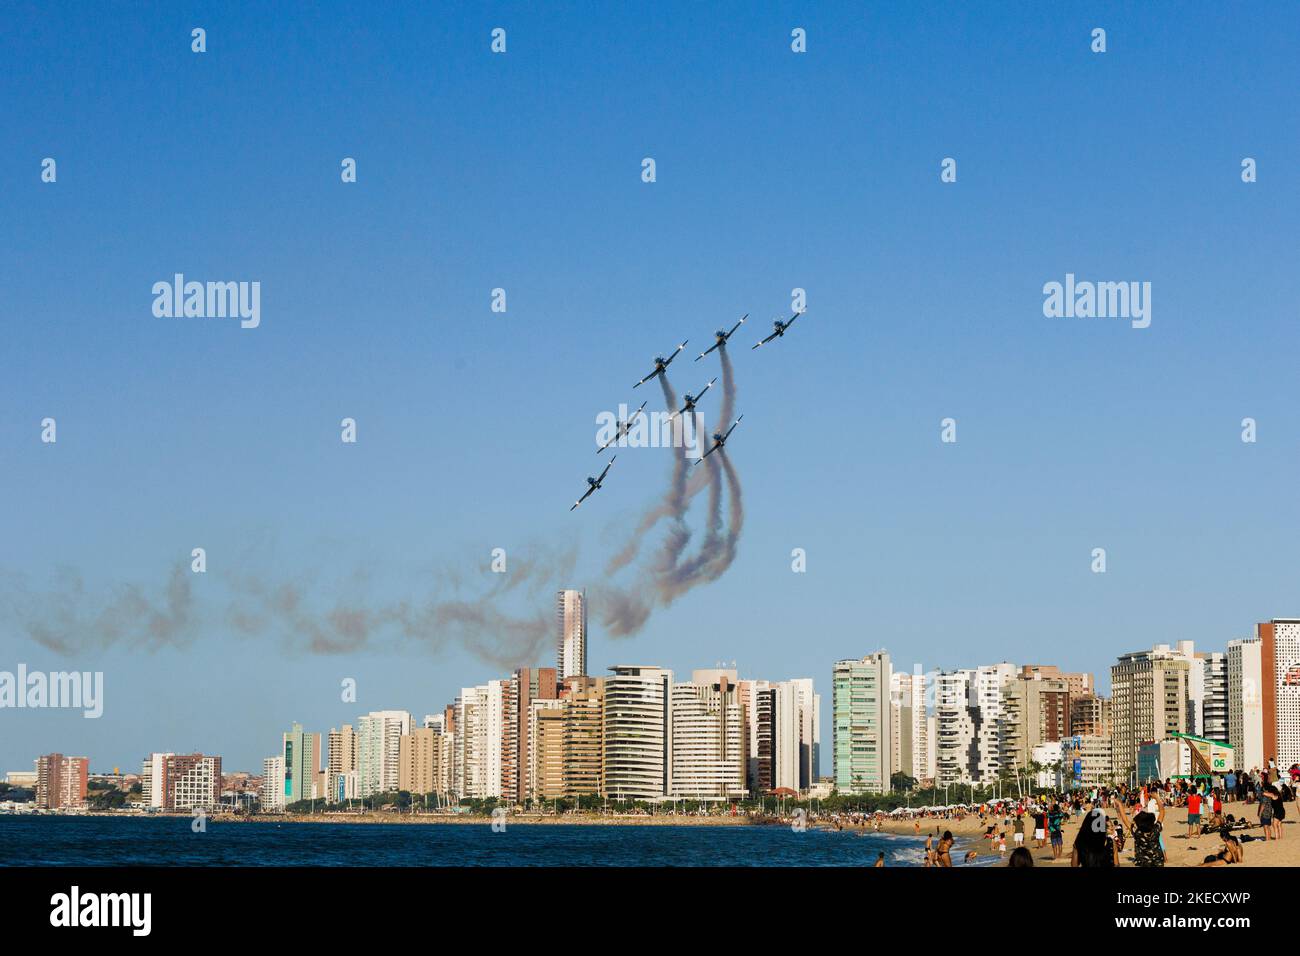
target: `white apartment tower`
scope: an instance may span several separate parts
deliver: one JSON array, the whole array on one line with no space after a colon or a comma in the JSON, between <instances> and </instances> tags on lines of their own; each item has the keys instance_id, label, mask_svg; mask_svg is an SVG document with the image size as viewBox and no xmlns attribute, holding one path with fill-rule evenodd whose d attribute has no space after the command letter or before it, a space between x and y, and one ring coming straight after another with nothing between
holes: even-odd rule
<instances>
[{"instance_id":1,"label":"white apartment tower","mask_svg":"<svg viewBox=\"0 0 1300 956\"><path fill-rule=\"evenodd\" d=\"M585 600L585 591L568 589L557 592L557 617L558 631L557 654L557 680L562 681L570 677L585 676L587 671L587 610Z\"/></svg>"},{"instance_id":2,"label":"white apartment tower","mask_svg":"<svg viewBox=\"0 0 1300 956\"><path fill-rule=\"evenodd\" d=\"M672 773L671 722L668 716L672 671L658 667L633 665L616 665L610 668L612 675L605 678L604 691L602 782L606 795L615 799L655 800L668 794Z\"/></svg>"},{"instance_id":3,"label":"white apartment tower","mask_svg":"<svg viewBox=\"0 0 1300 956\"><path fill-rule=\"evenodd\" d=\"M1228 743L1234 748L1235 769L1244 771L1264 767L1261 643L1258 639L1229 641L1227 652Z\"/></svg>"},{"instance_id":4,"label":"white apartment tower","mask_svg":"<svg viewBox=\"0 0 1300 956\"><path fill-rule=\"evenodd\" d=\"M673 796L703 800L738 798L745 794L745 727L734 674L696 671L691 682L672 684L670 713L671 721L672 772L670 792Z\"/></svg>"},{"instance_id":5,"label":"white apartment tower","mask_svg":"<svg viewBox=\"0 0 1300 956\"><path fill-rule=\"evenodd\" d=\"M363 798L379 792L396 791L399 785L399 755L400 737L411 732L412 718L410 712L392 710L371 712L359 718L357 730L357 753L358 795Z\"/></svg>"}]
</instances>

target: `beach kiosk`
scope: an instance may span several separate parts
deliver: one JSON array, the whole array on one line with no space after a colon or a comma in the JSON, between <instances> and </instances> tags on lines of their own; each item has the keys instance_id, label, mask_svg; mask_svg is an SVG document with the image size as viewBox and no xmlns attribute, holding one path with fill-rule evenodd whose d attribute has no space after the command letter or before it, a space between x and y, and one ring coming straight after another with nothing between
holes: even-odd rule
<instances>
[{"instance_id":1,"label":"beach kiosk","mask_svg":"<svg viewBox=\"0 0 1300 956\"><path fill-rule=\"evenodd\" d=\"M1172 779L1206 779L1225 774L1234 768L1234 749L1227 743L1187 734L1173 733L1166 740L1146 742L1140 745L1138 757L1138 776L1141 781Z\"/></svg>"}]
</instances>

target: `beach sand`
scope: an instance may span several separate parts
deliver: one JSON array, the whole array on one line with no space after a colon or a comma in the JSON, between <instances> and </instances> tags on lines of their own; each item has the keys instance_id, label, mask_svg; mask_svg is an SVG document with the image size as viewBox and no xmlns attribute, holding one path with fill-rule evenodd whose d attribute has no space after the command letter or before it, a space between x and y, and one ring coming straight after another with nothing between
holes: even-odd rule
<instances>
[{"instance_id":1,"label":"beach sand","mask_svg":"<svg viewBox=\"0 0 1300 956\"><path fill-rule=\"evenodd\" d=\"M1300 832L1294 829L1294 820L1288 818L1282 825L1283 840L1264 842L1255 804L1233 803L1225 805L1225 812L1254 823L1248 830L1233 830L1235 836L1249 835L1258 838L1242 844L1245 866L1291 867L1300 865ZM1167 866L1199 866L1207 856L1218 852L1223 843L1215 832L1187 839L1186 808L1166 808L1164 830ZM954 820L921 820L920 837L950 829L957 839L952 855L954 866L961 866L967 851L975 849L982 864L987 865L989 857L998 858L997 846L982 838L984 827L976 814L958 822ZM1053 861L1051 843L1040 849L1035 846L1032 837L1032 824L1027 825L1026 844L1033 856L1035 866L1069 866L1071 848L1083 816L1066 818L1061 859ZM882 828L884 832L916 836L912 821L886 821ZM1120 866L1133 866L1133 840L1130 834L1120 855ZM1007 830L1007 857L1014 847L1012 829Z\"/></svg>"}]
</instances>

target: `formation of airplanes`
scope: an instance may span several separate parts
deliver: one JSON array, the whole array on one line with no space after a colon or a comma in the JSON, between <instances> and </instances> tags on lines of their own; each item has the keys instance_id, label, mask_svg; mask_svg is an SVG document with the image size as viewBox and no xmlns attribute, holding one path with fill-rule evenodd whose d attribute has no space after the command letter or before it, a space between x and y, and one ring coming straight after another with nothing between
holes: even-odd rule
<instances>
[{"instance_id":1,"label":"formation of airplanes","mask_svg":"<svg viewBox=\"0 0 1300 956\"><path fill-rule=\"evenodd\" d=\"M657 356L653 359L654 369L633 385L634 389L658 377L664 376L668 367L685 348L689 340L684 340L667 357ZM627 436L632 425L643 412L647 402L643 402L625 421L618 422L614 436L597 449L598 455ZM742 414L726 430L713 433L711 444L693 464L699 465L712 453L725 447L727 441L742 419ZM714 333L715 342L694 360L699 361L716 350L722 349L749 317L746 313L730 330L720 329ZM570 511L576 510L586 499L602 487L603 482L617 458L615 454L598 476L586 478L588 486L581 497L571 506ZM772 332L752 346L752 350L784 336L802 312L796 312L788 319L775 318ZM683 407L672 412L670 419L692 412L700 400L718 380L714 377L697 394L685 393Z\"/></svg>"}]
</instances>

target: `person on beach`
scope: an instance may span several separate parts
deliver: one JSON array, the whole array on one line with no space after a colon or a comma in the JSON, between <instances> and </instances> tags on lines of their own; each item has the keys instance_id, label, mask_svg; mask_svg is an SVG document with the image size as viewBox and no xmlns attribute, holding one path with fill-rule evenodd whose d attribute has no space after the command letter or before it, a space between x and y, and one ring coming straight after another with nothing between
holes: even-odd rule
<instances>
[{"instance_id":1,"label":"person on beach","mask_svg":"<svg viewBox=\"0 0 1300 956\"><path fill-rule=\"evenodd\" d=\"M1165 854L1161 839L1165 809L1164 803L1158 798L1153 797L1148 802L1144 811L1137 813L1130 821L1121 800L1115 799L1114 806L1124 827L1133 835L1134 845L1135 865L1141 867L1163 867L1165 863Z\"/></svg>"},{"instance_id":2,"label":"person on beach","mask_svg":"<svg viewBox=\"0 0 1300 956\"><path fill-rule=\"evenodd\" d=\"M1202 800L1198 789L1193 788L1187 796L1187 815L1188 839L1201 834L1200 813Z\"/></svg>"},{"instance_id":3,"label":"person on beach","mask_svg":"<svg viewBox=\"0 0 1300 956\"><path fill-rule=\"evenodd\" d=\"M1034 833L1037 848L1043 848L1046 844L1047 815L1041 806L1034 811L1035 828Z\"/></svg>"},{"instance_id":4,"label":"person on beach","mask_svg":"<svg viewBox=\"0 0 1300 956\"><path fill-rule=\"evenodd\" d=\"M1054 804L1047 817L1047 823L1052 849L1053 859L1060 859L1063 851L1063 827L1065 815L1059 804Z\"/></svg>"},{"instance_id":5,"label":"person on beach","mask_svg":"<svg viewBox=\"0 0 1300 956\"><path fill-rule=\"evenodd\" d=\"M1025 831L1024 813L1017 813L1015 819L1014 824L1013 841L1017 849L1022 848L1024 843Z\"/></svg>"},{"instance_id":6,"label":"person on beach","mask_svg":"<svg viewBox=\"0 0 1300 956\"><path fill-rule=\"evenodd\" d=\"M878 856L874 864L873 868L881 868L885 866L885 855L883 851L881 851Z\"/></svg>"},{"instance_id":7,"label":"person on beach","mask_svg":"<svg viewBox=\"0 0 1300 956\"><path fill-rule=\"evenodd\" d=\"M935 865L935 853L932 836L927 836L925 844L925 858L924 867L929 867Z\"/></svg>"},{"instance_id":8,"label":"person on beach","mask_svg":"<svg viewBox=\"0 0 1300 956\"><path fill-rule=\"evenodd\" d=\"M1119 866L1119 852L1114 840L1109 836L1107 819L1103 810L1096 808L1089 811L1081 823L1073 845L1071 857L1071 867L1093 868L1114 867Z\"/></svg>"},{"instance_id":9,"label":"person on beach","mask_svg":"<svg viewBox=\"0 0 1300 956\"><path fill-rule=\"evenodd\" d=\"M936 848L936 866L947 868L951 868L953 865L951 857L951 847L955 841L951 831L945 831Z\"/></svg>"},{"instance_id":10,"label":"person on beach","mask_svg":"<svg viewBox=\"0 0 1300 956\"><path fill-rule=\"evenodd\" d=\"M1237 838L1231 835L1229 828L1225 827L1219 831L1223 846L1217 853L1207 856L1200 866L1204 867L1217 866L1224 866L1243 862L1244 853Z\"/></svg>"},{"instance_id":11,"label":"person on beach","mask_svg":"<svg viewBox=\"0 0 1300 956\"><path fill-rule=\"evenodd\" d=\"M1006 865L1011 868L1021 868L1028 867L1032 868L1034 865L1032 854L1027 848L1021 846L1013 850Z\"/></svg>"},{"instance_id":12,"label":"person on beach","mask_svg":"<svg viewBox=\"0 0 1300 956\"><path fill-rule=\"evenodd\" d=\"M1266 840L1274 840L1274 804L1270 796L1271 788L1262 791L1260 798L1257 803L1259 819Z\"/></svg>"}]
</instances>

